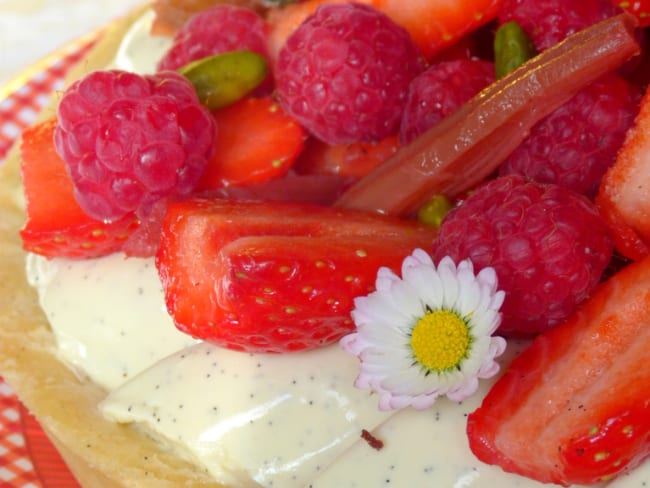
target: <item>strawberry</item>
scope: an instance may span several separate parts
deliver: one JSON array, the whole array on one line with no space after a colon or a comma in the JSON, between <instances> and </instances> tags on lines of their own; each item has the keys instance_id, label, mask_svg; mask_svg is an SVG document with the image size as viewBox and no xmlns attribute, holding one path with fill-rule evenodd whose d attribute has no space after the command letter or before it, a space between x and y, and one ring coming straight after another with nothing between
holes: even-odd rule
<instances>
[{"instance_id":1,"label":"strawberry","mask_svg":"<svg viewBox=\"0 0 650 488\"><path fill-rule=\"evenodd\" d=\"M50 257L93 258L119 251L127 237L138 227L138 221L133 215L108 223L91 218L83 211L75 199L72 183L67 174L64 161L57 155L53 143L56 120L52 118L29 128L24 132L21 147L21 172L23 178L27 218L21 233L24 250Z\"/></svg>"},{"instance_id":2,"label":"strawberry","mask_svg":"<svg viewBox=\"0 0 650 488\"><path fill-rule=\"evenodd\" d=\"M356 3L368 3L383 12L408 31L425 58L429 59L467 34L494 18L499 10L500 0L454 0L441 2L437 0L411 0L406 9L402 0L360 0ZM338 3L342 0L308 0L303 2L272 10L269 14L268 19L271 26L271 32L269 38L271 57L275 59L286 39L309 14L313 13L322 3Z\"/></svg>"},{"instance_id":3,"label":"strawberry","mask_svg":"<svg viewBox=\"0 0 650 488\"><path fill-rule=\"evenodd\" d=\"M376 215L305 204L236 202L225 200L196 198L170 205L164 221L161 242L156 259L164 290L167 308L179 329L196 337L225 347L256 352L277 352L315 348L335 341L354 328L349 316L354 297L372 291L378 267L385 265L397 270L403 260L415 247L430 248L435 230L409 222Z\"/></svg>"},{"instance_id":4,"label":"strawberry","mask_svg":"<svg viewBox=\"0 0 650 488\"><path fill-rule=\"evenodd\" d=\"M613 3L622 9L630 12L638 19L640 28L650 26L650 0L636 0L632 1L626 0L615 0Z\"/></svg>"},{"instance_id":5,"label":"strawberry","mask_svg":"<svg viewBox=\"0 0 650 488\"><path fill-rule=\"evenodd\" d=\"M625 140L618 152L614 165L609 168L603 178L595 202L614 231L617 250L629 259L639 259L647 254L650 243L650 221L647 217L650 206L650 188L645 183L650 175L650 90L644 96L641 102L640 109L632 128L628 130Z\"/></svg>"},{"instance_id":6,"label":"strawberry","mask_svg":"<svg viewBox=\"0 0 650 488\"><path fill-rule=\"evenodd\" d=\"M280 106L268 96L259 98L247 98L214 113L218 129L214 155L208 163L207 169L198 185L199 190L211 189L228 186L263 182L286 174L304 147L306 132L300 125L284 112Z\"/></svg>"},{"instance_id":7,"label":"strawberry","mask_svg":"<svg viewBox=\"0 0 650 488\"><path fill-rule=\"evenodd\" d=\"M467 430L471 449L479 459L487 463L500 465L505 471L517 473L544 482L563 484L591 484L608 480L638 466L650 453L650 295L650 257L627 266L598 287L591 298L565 323L540 335L513 363L501 379L495 384L478 409L469 416Z\"/></svg>"},{"instance_id":8,"label":"strawberry","mask_svg":"<svg viewBox=\"0 0 650 488\"><path fill-rule=\"evenodd\" d=\"M473 31L496 17L502 0L459 0L451 1L429 0L409 0L407 9L403 0L372 0L371 4L385 13L409 32L420 49L425 58L429 59L443 49L453 44L466 34Z\"/></svg>"},{"instance_id":9,"label":"strawberry","mask_svg":"<svg viewBox=\"0 0 650 488\"><path fill-rule=\"evenodd\" d=\"M395 153L399 145L398 135L394 134L377 142L367 143L346 143L330 145L315 138L310 139L307 143L305 149L296 162L294 168L298 174L333 174L358 178L363 177Z\"/></svg>"}]
</instances>

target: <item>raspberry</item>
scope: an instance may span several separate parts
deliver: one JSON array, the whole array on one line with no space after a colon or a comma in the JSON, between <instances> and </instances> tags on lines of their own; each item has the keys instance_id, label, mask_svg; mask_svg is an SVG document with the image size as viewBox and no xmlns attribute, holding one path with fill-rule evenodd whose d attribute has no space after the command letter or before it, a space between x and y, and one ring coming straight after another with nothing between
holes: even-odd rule
<instances>
[{"instance_id":1,"label":"raspberry","mask_svg":"<svg viewBox=\"0 0 650 488\"><path fill-rule=\"evenodd\" d=\"M193 61L216 54L220 54L236 50L250 50L269 60L266 39L268 27L265 21L254 11L244 7L222 4L193 15L175 36L173 44L159 63L159 70L175 70Z\"/></svg>"},{"instance_id":2,"label":"raspberry","mask_svg":"<svg viewBox=\"0 0 650 488\"><path fill-rule=\"evenodd\" d=\"M441 62L430 67L414 79L410 85L408 97L400 128L400 143L406 144L456 110L479 91L494 81L494 66L491 62L475 59L459 59Z\"/></svg>"},{"instance_id":3,"label":"raspberry","mask_svg":"<svg viewBox=\"0 0 650 488\"><path fill-rule=\"evenodd\" d=\"M405 106L409 82L424 69L418 49L406 31L372 6L353 3L323 4L296 29L279 52L276 68L276 82L279 99L284 109L317 137L330 144L377 141L396 132Z\"/></svg>"},{"instance_id":4,"label":"raspberry","mask_svg":"<svg viewBox=\"0 0 650 488\"><path fill-rule=\"evenodd\" d=\"M58 108L55 135L56 150L65 162L75 188L75 196L86 213L96 219L109 221L118 219L133 212L145 214L152 204L161 197L187 194L193 190L204 171L213 150L216 126L211 114L200 104L192 85L181 75L170 70L146 77L118 70L92 72L69 87L63 95Z\"/></svg>"},{"instance_id":5,"label":"raspberry","mask_svg":"<svg viewBox=\"0 0 650 488\"><path fill-rule=\"evenodd\" d=\"M556 185L530 182L519 176L504 176L490 181L476 189L468 198L445 217L434 242L433 255L436 262L447 254L457 262L469 257L477 270L490 265L497 271L500 288L507 292L503 307L503 321L499 332L513 336L530 336L561 323L592 291L610 260L613 250L613 241L606 225L591 201L583 196Z\"/></svg>"},{"instance_id":6,"label":"raspberry","mask_svg":"<svg viewBox=\"0 0 650 488\"><path fill-rule=\"evenodd\" d=\"M516 21L532 39L539 52L559 42L569 35L616 14L620 12L619 8L615 6L611 0L503 0L499 15L499 22Z\"/></svg>"},{"instance_id":7,"label":"raspberry","mask_svg":"<svg viewBox=\"0 0 650 488\"><path fill-rule=\"evenodd\" d=\"M598 80L581 91L565 104L535 125L526 139L508 158L500 167L500 175L520 174L536 181L561 185L591 198L595 196L605 171L612 165L638 110L641 93L639 88L615 75L608 75Z\"/></svg>"}]
</instances>

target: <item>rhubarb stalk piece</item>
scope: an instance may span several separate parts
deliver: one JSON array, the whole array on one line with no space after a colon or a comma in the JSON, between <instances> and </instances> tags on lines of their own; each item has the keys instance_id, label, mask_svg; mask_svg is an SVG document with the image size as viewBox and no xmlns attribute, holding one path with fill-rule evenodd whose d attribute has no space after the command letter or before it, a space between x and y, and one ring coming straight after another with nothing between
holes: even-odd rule
<instances>
[{"instance_id":1,"label":"rhubarb stalk piece","mask_svg":"<svg viewBox=\"0 0 650 488\"><path fill-rule=\"evenodd\" d=\"M337 206L402 216L410 216L435 193L453 199L470 189L490 175L525 138L536 123L568 100L582 88L604 74L614 70L627 60L640 52L634 33L637 22L630 14L619 14L572 35L528 61L478 94L460 109L400 149L387 161L355 184L336 202Z\"/></svg>"}]
</instances>

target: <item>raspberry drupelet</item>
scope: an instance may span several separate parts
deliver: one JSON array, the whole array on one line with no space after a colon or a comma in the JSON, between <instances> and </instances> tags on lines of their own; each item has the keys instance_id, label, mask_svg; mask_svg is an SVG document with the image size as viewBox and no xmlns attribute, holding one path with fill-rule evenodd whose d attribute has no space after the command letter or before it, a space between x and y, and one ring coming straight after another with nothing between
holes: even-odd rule
<instances>
[{"instance_id":1,"label":"raspberry drupelet","mask_svg":"<svg viewBox=\"0 0 650 488\"><path fill-rule=\"evenodd\" d=\"M145 76L117 70L92 72L69 87L61 98L57 113L57 124L54 135L56 150L64 161L74 186L75 198L86 213L97 220L112 221L133 213L145 215L156 201L164 197L189 194L194 189L205 170L208 158L212 155L216 133L216 125L212 116L200 103L193 87L189 81L176 72L167 71Z\"/></svg>"}]
</instances>

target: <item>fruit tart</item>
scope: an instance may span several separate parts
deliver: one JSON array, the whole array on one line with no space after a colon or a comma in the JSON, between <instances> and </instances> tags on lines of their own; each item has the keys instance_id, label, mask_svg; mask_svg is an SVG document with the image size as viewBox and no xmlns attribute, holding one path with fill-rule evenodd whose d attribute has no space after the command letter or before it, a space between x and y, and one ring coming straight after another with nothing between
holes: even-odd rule
<instances>
[{"instance_id":1,"label":"fruit tart","mask_svg":"<svg viewBox=\"0 0 650 488\"><path fill-rule=\"evenodd\" d=\"M630 441L610 464L585 467L574 451L553 468L498 442L503 438L553 452L554 432L534 438L555 413L508 399L509 386L539 363L556 372L557 393L535 377L521 388L559 398L590 380L557 343L606 360L625 356L624 366L639 360L641 351L584 342L581 335L601 324L600 303L640 301L627 293L645 265L630 267L600 288L612 267L615 237L592 197L634 119L641 91L619 68L639 53L635 19L602 1L576 27L567 13L563 43L518 45L515 67L491 71L511 49L482 52L480 42L511 21L518 7L495 1L458 2L447 10L438 2L421 2L408 12L391 2L273 2L157 2L110 26L97 46L75 70L53 106L25 133L2 169L0 241L4 310L0 323L0 371L38 419L83 486L427 486L541 486L545 483L592 484L613 479L612 488L646 474L646 424L622 427ZM526 151L604 97L608 97L605 119L590 120L590 130L611 135L593 165L591 145L578 159L592 169L578 181L570 175L580 171L560 160L551 181L537 178L513 151ZM517 418L541 414L529 431L505 418L517 407ZM611 441L605 436L594 455L608 458ZM565 416L558 423L569 436L577 423ZM572 365L574 375L562 382L561 364ZM423 28L432 17L441 20L439 29ZM553 357L542 356L547 342L557 349ZM563 142L575 155L576 135ZM616 322L623 338L636 333ZM181 11L181 26L168 20Z\"/></svg>"}]
</instances>

